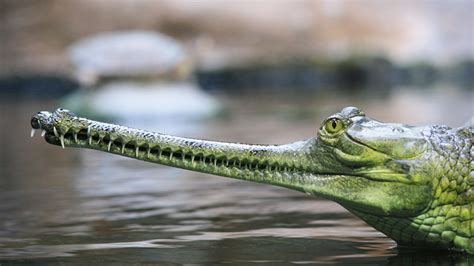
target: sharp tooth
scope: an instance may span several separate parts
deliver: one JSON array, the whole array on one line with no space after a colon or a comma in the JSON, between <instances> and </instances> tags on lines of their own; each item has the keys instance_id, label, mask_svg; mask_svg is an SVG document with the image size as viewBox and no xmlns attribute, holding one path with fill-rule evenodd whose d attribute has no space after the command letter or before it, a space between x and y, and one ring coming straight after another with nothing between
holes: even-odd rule
<instances>
[{"instance_id":1,"label":"sharp tooth","mask_svg":"<svg viewBox=\"0 0 474 266\"><path fill-rule=\"evenodd\" d=\"M87 137L89 138L91 135L91 126L88 126L87 131Z\"/></svg>"},{"instance_id":2,"label":"sharp tooth","mask_svg":"<svg viewBox=\"0 0 474 266\"><path fill-rule=\"evenodd\" d=\"M217 164L217 159L215 157L214 162L214 166L218 165Z\"/></svg>"},{"instance_id":3,"label":"sharp tooth","mask_svg":"<svg viewBox=\"0 0 474 266\"><path fill-rule=\"evenodd\" d=\"M46 130L42 130L41 135L41 137L44 137L46 133Z\"/></svg>"},{"instance_id":4,"label":"sharp tooth","mask_svg":"<svg viewBox=\"0 0 474 266\"><path fill-rule=\"evenodd\" d=\"M147 151L147 158L149 158L151 150L148 146Z\"/></svg>"},{"instance_id":5,"label":"sharp tooth","mask_svg":"<svg viewBox=\"0 0 474 266\"><path fill-rule=\"evenodd\" d=\"M30 133L31 138L33 138L35 133L35 129L33 127L31 130L31 135Z\"/></svg>"},{"instance_id":6,"label":"sharp tooth","mask_svg":"<svg viewBox=\"0 0 474 266\"><path fill-rule=\"evenodd\" d=\"M76 143L78 142L78 140L77 133L73 132L73 136Z\"/></svg>"},{"instance_id":7,"label":"sharp tooth","mask_svg":"<svg viewBox=\"0 0 474 266\"><path fill-rule=\"evenodd\" d=\"M56 127L53 127L53 131L55 136L58 137L59 137L59 135L57 131Z\"/></svg>"},{"instance_id":8,"label":"sharp tooth","mask_svg":"<svg viewBox=\"0 0 474 266\"><path fill-rule=\"evenodd\" d=\"M139 148L137 145L135 148L135 154L137 158L138 156Z\"/></svg>"},{"instance_id":9,"label":"sharp tooth","mask_svg":"<svg viewBox=\"0 0 474 266\"><path fill-rule=\"evenodd\" d=\"M191 161L192 165L194 162L194 158L195 158L193 154L191 157Z\"/></svg>"},{"instance_id":10,"label":"sharp tooth","mask_svg":"<svg viewBox=\"0 0 474 266\"><path fill-rule=\"evenodd\" d=\"M108 147L108 149L106 150L110 151L111 147L113 141L111 140L109 140Z\"/></svg>"},{"instance_id":11,"label":"sharp tooth","mask_svg":"<svg viewBox=\"0 0 474 266\"><path fill-rule=\"evenodd\" d=\"M121 154L124 154L125 144L126 143L122 143L121 152Z\"/></svg>"},{"instance_id":12,"label":"sharp tooth","mask_svg":"<svg viewBox=\"0 0 474 266\"><path fill-rule=\"evenodd\" d=\"M170 152L169 159L170 161L172 159L173 153L174 152Z\"/></svg>"},{"instance_id":13,"label":"sharp tooth","mask_svg":"<svg viewBox=\"0 0 474 266\"><path fill-rule=\"evenodd\" d=\"M92 137L89 137L88 140L89 145L93 144L92 143Z\"/></svg>"},{"instance_id":14,"label":"sharp tooth","mask_svg":"<svg viewBox=\"0 0 474 266\"><path fill-rule=\"evenodd\" d=\"M61 145L63 149L65 148L64 141L64 135L60 135L60 139Z\"/></svg>"}]
</instances>

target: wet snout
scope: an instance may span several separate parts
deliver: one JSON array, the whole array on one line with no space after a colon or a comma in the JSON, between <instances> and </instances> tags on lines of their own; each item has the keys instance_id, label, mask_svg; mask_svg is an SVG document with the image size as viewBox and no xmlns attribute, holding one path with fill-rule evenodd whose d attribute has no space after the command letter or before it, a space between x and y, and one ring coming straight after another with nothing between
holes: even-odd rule
<instances>
[{"instance_id":1,"label":"wet snout","mask_svg":"<svg viewBox=\"0 0 474 266\"><path fill-rule=\"evenodd\" d=\"M46 126L47 121L52 115L53 114L47 111L41 111L32 116L31 121L31 125L33 129L41 129L45 124Z\"/></svg>"}]
</instances>

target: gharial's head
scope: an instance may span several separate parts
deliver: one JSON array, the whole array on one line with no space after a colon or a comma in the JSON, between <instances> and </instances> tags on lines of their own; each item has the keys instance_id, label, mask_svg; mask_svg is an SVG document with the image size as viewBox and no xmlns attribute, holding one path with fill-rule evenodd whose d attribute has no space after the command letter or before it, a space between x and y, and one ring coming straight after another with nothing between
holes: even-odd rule
<instances>
[{"instance_id":1,"label":"gharial's head","mask_svg":"<svg viewBox=\"0 0 474 266\"><path fill-rule=\"evenodd\" d=\"M433 174L425 170L430 164L429 158L432 151L426 138L422 133L424 128L390 123L382 123L368 117L361 111L354 107L347 107L323 121L316 136L308 147L312 167L310 171L314 174L313 185L306 184L305 191L310 193L319 194L339 202L348 209L377 215L402 216L412 216L418 214L428 207L433 198L432 188L434 179Z\"/></svg>"},{"instance_id":2,"label":"gharial's head","mask_svg":"<svg viewBox=\"0 0 474 266\"><path fill-rule=\"evenodd\" d=\"M433 199L433 182L438 182L439 174L430 169L437 169L430 160L433 150L423 133L424 127L414 127L400 124L382 123L368 117L356 107L347 107L323 121L316 136L306 141L286 145L276 146L230 144L215 142L189 140L168 136L162 139L153 138L152 143L147 143L147 139L136 140L148 134L133 135L135 131L119 129L110 124L99 123L76 116L68 110L59 109L54 112L40 112L32 117L32 128L45 130L45 137L48 142L57 145L93 148L107 151L111 146L103 143L114 138L112 149L126 140L132 145L123 142L122 152L129 147L138 155L149 147L159 146L168 148L176 158L170 157L169 161L157 158L157 162L227 176L284 186L314 194L321 195L340 203L348 209L379 215L402 216L415 215L423 211ZM204 154L204 164L211 162L215 165L182 164L181 161L192 157L182 156L178 154ZM93 147L95 142L85 141L89 136L93 138L104 139ZM227 162L226 166L216 167L217 159L221 162ZM143 146L133 150L135 143L145 143ZM182 143L196 143L188 146ZM95 125L90 133L91 124ZM196 156L194 162L198 160Z\"/></svg>"}]
</instances>

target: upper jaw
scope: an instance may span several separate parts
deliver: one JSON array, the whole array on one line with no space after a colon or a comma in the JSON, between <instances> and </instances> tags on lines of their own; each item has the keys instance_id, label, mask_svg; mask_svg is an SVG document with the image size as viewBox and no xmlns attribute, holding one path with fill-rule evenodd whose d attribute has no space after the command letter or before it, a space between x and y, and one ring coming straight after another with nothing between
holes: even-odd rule
<instances>
[{"instance_id":1,"label":"upper jaw","mask_svg":"<svg viewBox=\"0 0 474 266\"><path fill-rule=\"evenodd\" d=\"M53 114L47 111L41 111L32 116L31 121L31 125L33 129L41 129L46 130L51 123L52 118Z\"/></svg>"},{"instance_id":2,"label":"upper jaw","mask_svg":"<svg viewBox=\"0 0 474 266\"><path fill-rule=\"evenodd\" d=\"M54 121L53 117L53 113L46 111L42 111L33 115L30 122L32 127L31 133L31 137L33 137L35 133L36 130L40 130L42 131L41 136L46 138L45 139L50 143L55 144L57 144L52 141L50 141L49 142L51 134L54 138L54 133L55 131L57 136L58 134L53 125Z\"/></svg>"}]
</instances>

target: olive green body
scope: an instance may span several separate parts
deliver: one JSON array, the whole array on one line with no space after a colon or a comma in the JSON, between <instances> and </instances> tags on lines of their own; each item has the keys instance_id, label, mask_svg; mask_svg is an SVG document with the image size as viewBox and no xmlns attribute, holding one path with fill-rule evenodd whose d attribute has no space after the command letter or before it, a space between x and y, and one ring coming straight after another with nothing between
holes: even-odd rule
<instances>
[{"instance_id":1,"label":"olive green body","mask_svg":"<svg viewBox=\"0 0 474 266\"><path fill-rule=\"evenodd\" d=\"M473 126L454 129L443 126L416 127L400 124L382 123L368 117L357 108L348 107L324 120L316 136L306 140L282 145L256 145L220 142L178 137L94 121L78 117L66 110L59 109L54 112L40 112L32 117L32 128L43 130L46 141L56 145L94 149L161 164L245 180L281 186L326 198L337 202L403 246L462 251L474 254L474 203L474 174L472 158Z\"/></svg>"}]
</instances>

